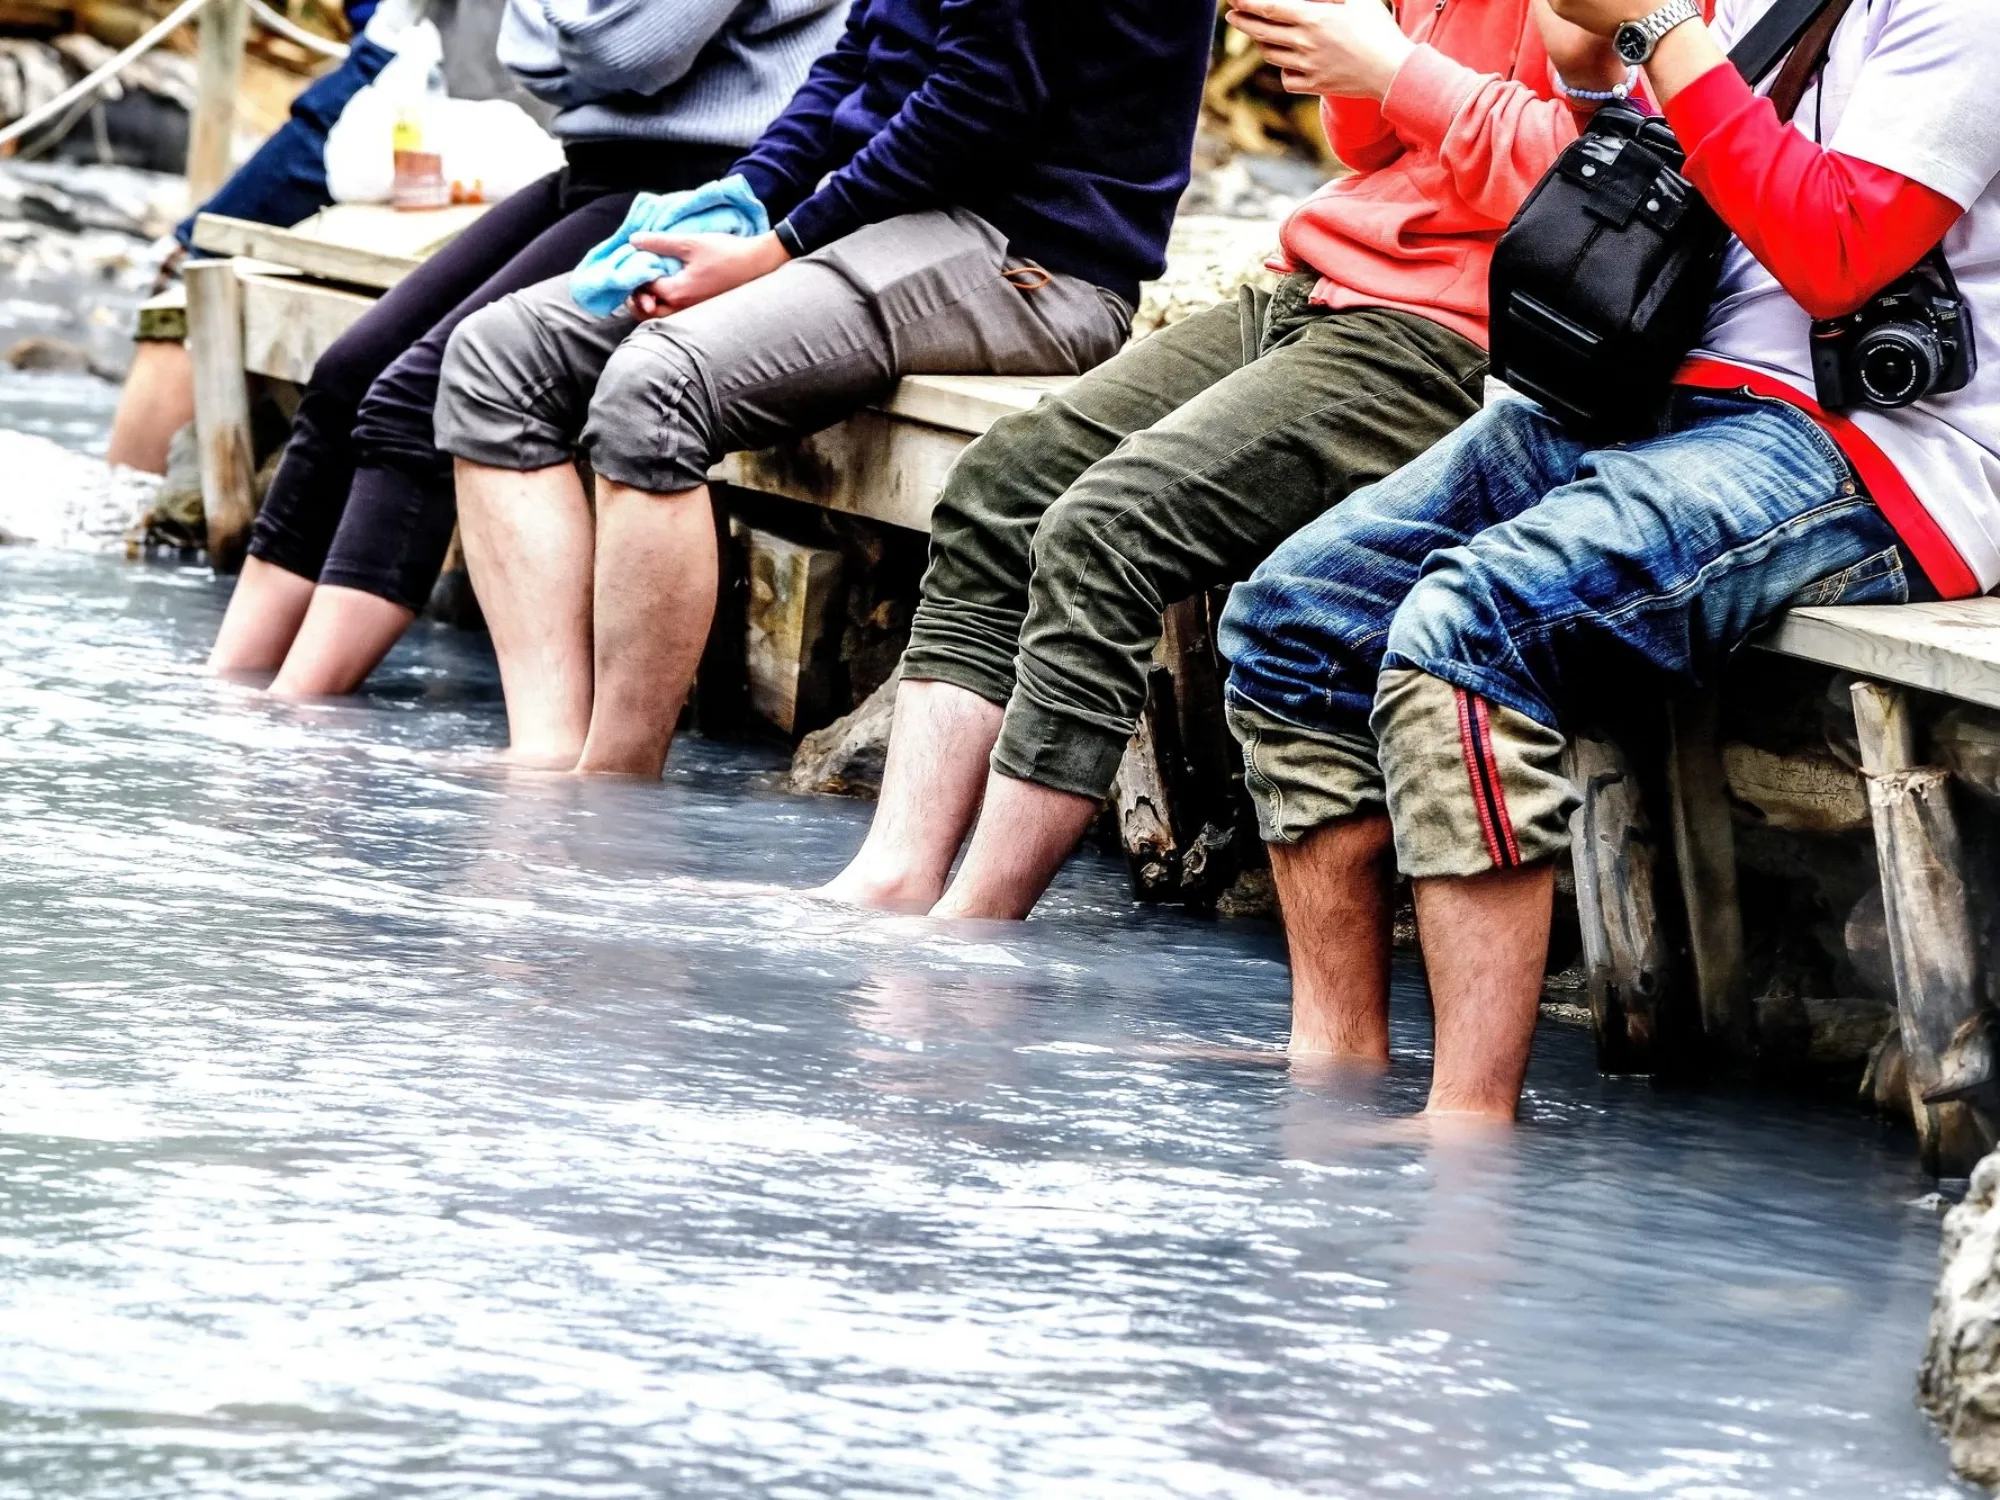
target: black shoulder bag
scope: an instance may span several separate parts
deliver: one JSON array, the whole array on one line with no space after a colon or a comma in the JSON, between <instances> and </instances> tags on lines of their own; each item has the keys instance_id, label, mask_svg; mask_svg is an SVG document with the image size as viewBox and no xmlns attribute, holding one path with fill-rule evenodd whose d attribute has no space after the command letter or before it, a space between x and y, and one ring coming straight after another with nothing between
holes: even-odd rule
<instances>
[{"instance_id":1,"label":"black shoulder bag","mask_svg":"<svg viewBox=\"0 0 2000 1500\"><path fill-rule=\"evenodd\" d=\"M1497 244L1490 275L1492 373L1557 415L1581 435L1614 440L1643 432L1657 419L1673 375L1701 336L1731 233L1682 172L1686 156L1665 120L1620 102L1602 107L1528 197ZM1754 87L1789 52L1769 97L1788 125L1851 0L1779 0L1730 54L1730 61Z\"/></svg>"}]
</instances>

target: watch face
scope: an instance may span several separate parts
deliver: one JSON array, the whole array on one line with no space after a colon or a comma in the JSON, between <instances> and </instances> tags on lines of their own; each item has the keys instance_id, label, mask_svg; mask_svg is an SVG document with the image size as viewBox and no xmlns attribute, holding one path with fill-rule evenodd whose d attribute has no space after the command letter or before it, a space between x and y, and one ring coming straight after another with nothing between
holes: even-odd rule
<instances>
[{"instance_id":1,"label":"watch face","mask_svg":"<svg viewBox=\"0 0 2000 1500\"><path fill-rule=\"evenodd\" d=\"M1646 32L1637 23L1627 22L1618 27L1613 37L1615 51L1628 65L1639 66L1648 60L1651 50Z\"/></svg>"}]
</instances>

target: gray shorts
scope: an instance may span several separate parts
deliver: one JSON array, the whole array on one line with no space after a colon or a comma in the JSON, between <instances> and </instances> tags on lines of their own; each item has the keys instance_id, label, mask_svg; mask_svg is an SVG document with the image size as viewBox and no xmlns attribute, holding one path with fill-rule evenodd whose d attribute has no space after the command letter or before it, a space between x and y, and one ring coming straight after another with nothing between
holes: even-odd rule
<instances>
[{"instance_id":1,"label":"gray shorts","mask_svg":"<svg viewBox=\"0 0 2000 1500\"><path fill-rule=\"evenodd\" d=\"M906 215L868 226L755 281L669 317L641 323L627 311L601 320L576 307L561 276L514 293L467 318L450 337L436 412L436 442L445 453L493 467L526 472L566 462L580 449L597 475L662 494L694 489L722 456L825 427L886 395L908 374L1075 374L1114 355L1128 335L1132 309L1121 299L1081 279L1045 274L1009 253L1000 233L976 215L957 209Z\"/></svg>"}]
</instances>

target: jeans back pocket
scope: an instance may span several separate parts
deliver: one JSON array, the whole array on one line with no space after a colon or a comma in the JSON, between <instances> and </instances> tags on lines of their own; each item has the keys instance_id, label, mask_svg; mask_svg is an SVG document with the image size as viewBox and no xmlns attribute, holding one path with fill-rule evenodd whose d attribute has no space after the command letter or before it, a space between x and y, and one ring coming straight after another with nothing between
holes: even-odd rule
<instances>
[{"instance_id":1,"label":"jeans back pocket","mask_svg":"<svg viewBox=\"0 0 2000 1500\"><path fill-rule=\"evenodd\" d=\"M1791 607L1826 606L1840 604L1900 604L1908 602L1910 595L1909 581L1899 549L1892 546L1807 585L1788 601Z\"/></svg>"}]
</instances>

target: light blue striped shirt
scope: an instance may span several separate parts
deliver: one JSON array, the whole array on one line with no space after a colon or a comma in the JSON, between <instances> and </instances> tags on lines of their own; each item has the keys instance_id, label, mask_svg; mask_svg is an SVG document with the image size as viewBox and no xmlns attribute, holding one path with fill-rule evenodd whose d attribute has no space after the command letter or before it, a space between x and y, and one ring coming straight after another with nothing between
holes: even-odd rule
<instances>
[{"instance_id":1,"label":"light blue striped shirt","mask_svg":"<svg viewBox=\"0 0 2000 1500\"><path fill-rule=\"evenodd\" d=\"M849 0L508 0L498 41L498 57L530 93L559 109L552 129L562 139L645 139L742 148L752 144L798 89L810 67L840 37Z\"/></svg>"}]
</instances>

